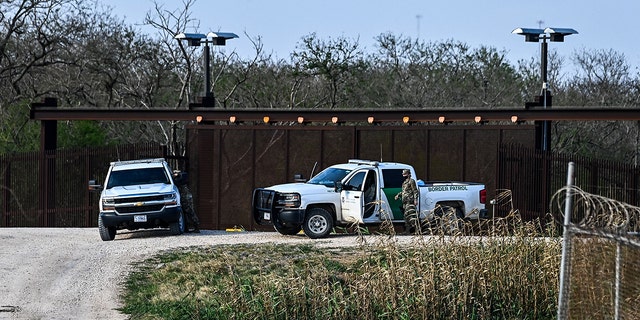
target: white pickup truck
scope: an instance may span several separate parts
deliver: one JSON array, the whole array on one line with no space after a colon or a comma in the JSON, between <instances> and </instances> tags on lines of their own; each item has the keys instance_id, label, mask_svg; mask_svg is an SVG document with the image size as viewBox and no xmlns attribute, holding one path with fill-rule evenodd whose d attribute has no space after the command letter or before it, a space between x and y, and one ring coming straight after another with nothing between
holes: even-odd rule
<instances>
[{"instance_id":1,"label":"white pickup truck","mask_svg":"<svg viewBox=\"0 0 640 320\"><path fill-rule=\"evenodd\" d=\"M180 193L178 187L178 181L174 179L172 171L165 159L161 158L147 159L111 162L103 185L97 184L95 180L89 180L89 190L100 193L98 223L99 232L102 240L107 241L114 240L117 230L122 229L134 230L161 227L168 227L173 235L180 235L185 231L185 221L180 203ZM175 177L182 179L182 175Z\"/></svg>"},{"instance_id":2,"label":"white pickup truck","mask_svg":"<svg viewBox=\"0 0 640 320\"><path fill-rule=\"evenodd\" d=\"M267 188L258 188L253 191L252 208L254 218L257 223L263 225L273 225L278 232L285 235L297 234L301 229L310 238L325 238L335 227L353 224L376 225L388 220L394 223L404 223L404 218L401 208L401 200L397 200L393 197L400 192L404 178L402 174L403 169L410 169L412 177L416 177L414 168L407 164L361 160L349 160L348 163L330 166L306 182L293 183L277 185ZM484 184L465 182L425 182L417 181L420 193L418 207L419 217L422 222L435 219L440 212L453 211L458 218L474 220L486 217L486 190Z\"/></svg>"}]
</instances>

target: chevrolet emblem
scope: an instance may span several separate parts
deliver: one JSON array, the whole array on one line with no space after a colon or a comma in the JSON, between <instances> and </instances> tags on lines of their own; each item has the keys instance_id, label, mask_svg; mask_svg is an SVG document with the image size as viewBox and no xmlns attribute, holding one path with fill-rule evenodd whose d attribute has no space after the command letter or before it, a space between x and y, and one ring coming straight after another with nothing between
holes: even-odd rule
<instances>
[{"instance_id":1,"label":"chevrolet emblem","mask_svg":"<svg viewBox=\"0 0 640 320\"><path fill-rule=\"evenodd\" d=\"M134 206L139 207L139 206L143 206L144 204L144 202L138 202L134 204Z\"/></svg>"}]
</instances>

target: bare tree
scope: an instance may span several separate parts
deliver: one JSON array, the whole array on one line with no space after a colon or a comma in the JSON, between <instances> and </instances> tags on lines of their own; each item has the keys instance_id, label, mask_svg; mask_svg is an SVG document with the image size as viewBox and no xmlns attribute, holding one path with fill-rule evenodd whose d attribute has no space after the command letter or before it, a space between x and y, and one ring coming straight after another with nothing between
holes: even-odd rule
<instances>
[{"instance_id":1,"label":"bare tree","mask_svg":"<svg viewBox=\"0 0 640 320\"><path fill-rule=\"evenodd\" d=\"M172 70L172 74L176 79L180 89L176 92L175 87L168 91L174 93L177 99L173 99L173 108L177 109L182 108L187 108L189 103L189 97L192 96L192 89L194 70L196 66L193 62L195 55L194 50L187 50L180 41L176 41L173 37L182 32L186 32L189 28L193 26L197 27L198 21L191 17L191 9L196 0L187 0L182 3L182 7L176 9L170 10L165 9L164 6L155 1L153 11L148 12L145 18L145 23L153 27L157 31L158 41L163 49L162 51L166 56L161 59L167 63L167 69ZM170 146L169 151L173 154L184 154L185 148L181 149L179 141L183 141L184 135L180 135L179 132L184 132L184 124L177 121L169 121L166 128L164 123L158 122L168 145ZM161 77L156 79L161 82Z\"/></svg>"},{"instance_id":2,"label":"bare tree","mask_svg":"<svg viewBox=\"0 0 640 320\"><path fill-rule=\"evenodd\" d=\"M66 37L76 32L79 22L76 17L91 5L79 0L10 0L0 2L0 118L3 122L0 126L0 150L14 150L18 148L28 148L33 145L29 140L36 139L36 130L32 128L34 124L29 122L29 103L49 95L57 89L47 81L51 76L50 69L68 63L57 55L72 42Z\"/></svg>"},{"instance_id":3,"label":"bare tree","mask_svg":"<svg viewBox=\"0 0 640 320\"><path fill-rule=\"evenodd\" d=\"M639 100L638 80L633 78L630 73L630 67L623 54L610 50L585 50L575 53L573 58L577 67L576 75L566 82L566 86L559 90L558 97L554 97L554 103L559 98L566 104L574 106L584 106L586 113L591 106L604 107L611 106L637 108ZM629 121L600 121L596 122L559 122L554 125L555 148L560 151L613 160L614 159L638 163L640 143L640 126L637 122Z\"/></svg>"},{"instance_id":4,"label":"bare tree","mask_svg":"<svg viewBox=\"0 0 640 320\"><path fill-rule=\"evenodd\" d=\"M326 106L331 109L336 108L347 100L345 84L352 75L366 68L363 57L363 53L359 48L358 40L352 41L342 37L332 40L324 41L320 39L314 33L302 38L302 44L298 46L299 50L293 52L292 57L295 69L299 74L306 78L310 86L316 89L323 88L324 94L308 107L317 107Z\"/></svg>"},{"instance_id":5,"label":"bare tree","mask_svg":"<svg viewBox=\"0 0 640 320\"><path fill-rule=\"evenodd\" d=\"M567 84L567 100L576 101L579 105L620 106L637 104L639 99L634 87L634 83L630 74L630 67L624 55L612 50L584 50L575 54L574 58L578 71L577 75Z\"/></svg>"},{"instance_id":6,"label":"bare tree","mask_svg":"<svg viewBox=\"0 0 640 320\"><path fill-rule=\"evenodd\" d=\"M521 88L519 79L514 69L507 63L504 53L488 47L473 49L462 43L450 41L426 43L387 33L378 37L377 52L369 58L375 67L374 74L368 77L376 94L370 93L366 96L375 96L379 101L370 101L364 104L381 106L392 108L498 107L518 100Z\"/></svg>"}]
</instances>

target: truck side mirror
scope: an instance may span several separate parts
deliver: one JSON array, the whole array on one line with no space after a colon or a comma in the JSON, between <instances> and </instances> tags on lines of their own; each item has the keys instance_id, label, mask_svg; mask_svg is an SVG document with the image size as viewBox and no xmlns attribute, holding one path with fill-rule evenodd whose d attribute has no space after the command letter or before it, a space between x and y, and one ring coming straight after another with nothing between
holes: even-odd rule
<instances>
[{"instance_id":1,"label":"truck side mirror","mask_svg":"<svg viewBox=\"0 0 640 320\"><path fill-rule=\"evenodd\" d=\"M88 185L88 190L94 192L100 191L104 188L102 187L104 186L97 184L95 180L89 180Z\"/></svg>"},{"instance_id":2,"label":"truck side mirror","mask_svg":"<svg viewBox=\"0 0 640 320\"><path fill-rule=\"evenodd\" d=\"M175 184L179 186L186 185L188 182L188 173L186 172L180 172L176 175L174 175L173 179Z\"/></svg>"},{"instance_id":3,"label":"truck side mirror","mask_svg":"<svg viewBox=\"0 0 640 320\"><path fill-rule=\"evenodd\" d=\"M335 186L334 188L335 192L340 192L342 191L344 187L342 182L341 181L337 181L335 182Z\"/></svg>"},{"instance_id":4,"label":"truck side mirror","mask_svg":"<svg viewBox=\"0 0 640 320\"><path fill-rule=\"evenodd\" d=\"M303 182L303 183L307 181L302 175L303 174L294 174L294 181L297 182Z\"/></svg>"}]
</instances>

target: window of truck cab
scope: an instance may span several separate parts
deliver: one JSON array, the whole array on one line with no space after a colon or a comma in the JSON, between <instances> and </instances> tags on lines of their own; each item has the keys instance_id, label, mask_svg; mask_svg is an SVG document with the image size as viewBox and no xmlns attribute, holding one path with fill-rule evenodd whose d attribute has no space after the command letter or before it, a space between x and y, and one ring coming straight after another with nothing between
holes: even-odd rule
<instances>
[{"instance_id":1,"label":"window of truck cab","mask_svg":"<svg viewBox=\"0 0 640 320\"><path fill-rule=\"evenodd\" d=\"M403 168L398 168L400 169L385 169L381 170L384 182L384 188L401 188L404 180L404 178L402 175Z\"/></svg>"},{"instance_id":2,"label":"window of truck cab","mask_svg":"<svg viewBox=\"0 0 640 320\"><path fill-rule=\"evenodd\" d=\"M336 182L341 181L353 170L336 168L329 167L319 173L308 181L307 183L312 184L324 185L324 186L332 188L334 187Z\"/></svg>"},{"instance_id":3,"label":"window of truck cab","mask_svg":"<svg viewBox=\"0 0 640 320\"><path fill-rule=\"evenodd\" d=\"M364 181L366 173L368 172L365 171L360 171L351 176L344 186L344 189L347 190L358 191L362 191Z\"/></svg>"},{"instance_id":4,"label":"window of truck cab","mask_svg":"<svg viewBox=\"0 0 640 320\"><path fill-rule=\"evenodd\" d=\"M150 168L145 168L125 170L113 170L110 175L106 188L107 189L120 186L139 185L161 183L166 184L170 184L170 181L163 167L154 167Z\"/></svg>"}]
</instances>

